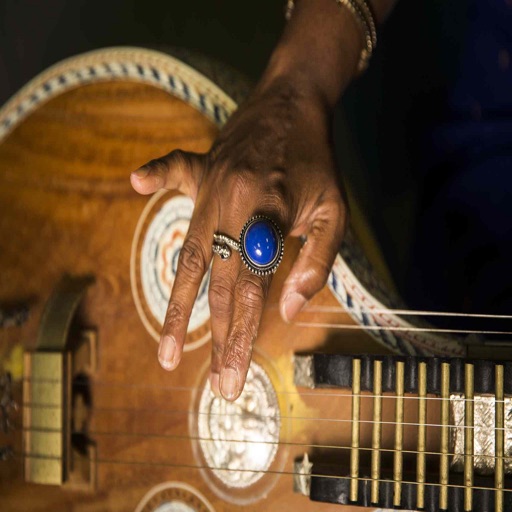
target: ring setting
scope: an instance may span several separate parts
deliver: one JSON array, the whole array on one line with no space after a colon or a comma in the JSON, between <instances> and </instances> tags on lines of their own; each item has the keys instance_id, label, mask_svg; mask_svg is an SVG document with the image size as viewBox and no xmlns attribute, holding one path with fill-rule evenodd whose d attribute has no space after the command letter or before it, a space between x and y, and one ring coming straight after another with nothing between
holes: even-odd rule
<instances>
[{"instance_id":1,"label":"ring setting","mask_svg":"<svg viewBox=\"0 0 512 512\"><path fill-rule=\"evenodd\" d=\"M250 218L242 228L238 242L223 234L215 233L214 235L213 252L219 255L223 260L227 260L231 255L233 250L239 252L242 260L248 269L252 272L259 275L266 275L275 273L282 259L284 250L284 240L281 230L273 220L263 215L258 215Z\"/></svg>"}]
</instances>

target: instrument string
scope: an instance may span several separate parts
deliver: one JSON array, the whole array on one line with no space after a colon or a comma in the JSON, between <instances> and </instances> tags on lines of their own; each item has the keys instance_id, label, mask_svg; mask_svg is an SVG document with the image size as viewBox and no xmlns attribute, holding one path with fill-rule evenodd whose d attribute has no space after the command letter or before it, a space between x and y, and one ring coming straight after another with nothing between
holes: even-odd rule
<instances>
[{"instance_id":1,"label":"instrument string","mask_svg":"<svg viewBox=\"0 0 512 512\"><path fill-rule=\"evenodd\" d=\"M466 329L461 328L455 329L442 329L429 326L412 326L404 325L396 326L390 325L374 326L359 324L344 324L324 322L317 322L295 321L290 324L302 327L312 327L357 330L375 330L422 333L422 332L451 334L471 334L494 335L512 335L512 331L508 330ZM467 313L447 311L421 310L407 309L358 307L355 312L369 316L375 315L414 316L421 316L448 317L470 319L512 320L512 315L483 313ZM309 304L301 312L301 314L316 313L328 313L341 314L351 317L352 312L341 306L332 306ZM280 309L278 304L272 303L265 306L265 309L273 310Z\"/></svg>"},{"instance_id":2,"label":"instrument string","mask_svg":"<svg viewBox=\"0 0 512 512\"><path fill-rule=\"evenodd\" d=\"M302 327L324 328L342 330L354 330L396 332L434 333L441 334L466 334L495 335L512 336L512 331L490 330L468 329L460 329L425 327L399 326L390 326L351 324L341 324L329 322L315 322L293 321L291 325Z\"/></svg>"},{"instance_id":3,"label":"instrument string","mask_svg":"<svg viewBox=\"0 0 512 512\"><path fill-rule=\"evenodd\" d=\"M352 330L415 333L450 334L458 334L490 336L512 336L512 331L508 330L460 328L437 328L433 326L393 325L377 325L349 324L330 322L295 320L290 323L298 327L311 328L324 328L342 330ZM355 312L366 316L379 315L430 317L447 317L468 319L507 320L512 320L512 315L483 313L467 313L448 311L418 310L411 309L358 307ZM312 313L327 313L342 314L351 318L351 312L342 306L330 306L309 304L302 310L301 315ZM279 304L273 303L265 307L271 309L279 309Z\"/></svg>"},{"instance_id":4,"label":"instrument string","mask_svg":"<svg viewBox=\"0 0 512 512\"><path fill-rule=\"evenodd\" d=\"M108 459L97 458L93 461L97 464L110 465L120 465L145 466L184 469L192 469L229 472L258 473L291 476L298 476L326 478L332 479L343 480L352 479L348 476L332 475L315 471L311 472L276 470L269 469L265 470L245 468L238 468L234 469L210 466L202 464L180 464L168 462L155 462L136 460ZM25 453L15 452L11 456L23 460L27 457L49 460L61 460L57 457L53 456L33 455ZM466 489L466 485L450 483L443 485L437 482L425 482L425 485L430 486L454 488ZM480 485L474 485L471 489L476 490L512 492L512 489L501 489L494 487L485 487ZM401 480L401 483L406 484L421 485L417 481ZM369 477L357 477L356 480L361 481L370 482L374 481ZM378 478L377 482L393 482L393 479L388 479Z\"/></svg>"},{"instance_id":5,"label":"instrument string","mask_svg":"<svg viewBox=\"0 0 512 512\"><path fill-rule=\"evenodd\" d=\"M512 315L506 314L482 313L471 313L452 311L411 309L405 308L369 307L358 305L357 311L362 313L371 314L387 314L399 316L432 316L462 318L487 319L512 320ZM301 311L305 313L336 313L350 315L350 311L340 304L333 306L317 304L313 302L307 304ZM278 310L280 307L279 303L268 302L263 309L268 310ZM120 318L129 316L133 313L128 313L116 312L115 315L104 313L105 317L111 317ZM16 325L6 327L21 327Z\"/></svg>"},{"instance_id":6,"label":"instrument string","mask_svg":"<svg viewBox=\"0 0 512 512\"><path fill-rule=\"evenodd\" d=\"M398 316L429 316L448 317L463 318L486 319L512 320L512 315L480 313L468 313L448 311L421 310L407 309L380 308L361 308L357 311L368 314L390 314ZM302 311L304 313L333 313L350 315L350 312L345 308L341 306L334 306L311 304L307 304ZM272 303L266 306L270 309L279 309L279 304Z\"/></svg>"},{"instance_id":7,"label":"instrument string","mask_svg":"<svg viewBox=\"0 0 512 512\"><path fill-rule=\"evenodd\" d=\"M273 414L269 415L259 414L251 412L229 413L224 412L183 410L161 409L150 408L146 409L140 408L102 408L98 407L89 409L88 411L99 413L115 414L130 413L139 416L143 413L146 413L169 416L183 415L188 416L196 416L244 418L249 417L262 421L275 419L277 417ZM443 427L472 430L486 428L479 425L470 426L452 424L428 423L422 424L415 422L378 421L372 420L361 419L357 422L361 424L399 425L415 427L420 425L431 428L439 428ZM287 415L280 415L279 418L283 420L298 421L329 422L340 424L348 423L352 424L353 420L350 418L337 418L315 417ZM492 427L493 431L501 430L506 431L510 429L505 426L504 428Z\"/></svg>"},{"instance_id":8,"label":"instrument string","mask_svg":"<svg viewBox=\"0 0 512 512\"><path fill-rule=\"evenodd\" d=\"M80 388L108 387L112 392L114 388L142 390L153 389L157 391L172 392L186 392L193 393L203 391L204 387L198 386L176 386L153 384L140 384L111 381L95 381L91 384L79 382L73 385L73 387ZM311 397L316 399L321 397L334 398L351 398L354 396L348 388L344 391L340 391L339 388L320 388L310 391L273 390L278 395L297 397ZM474 399L468 399L462 394L453 393L450 397L444 398L440 396L436 396L428 395L424 397L420 397L417 395L407 394L402 397L405 401L417 401L421 399L431 402L442 402L447 400L451 402L462 402L469 401L477 403L480 396L476 394ZM390 394L375 395L370 392L363 391L359 396L363 399L373 399L380 396L383 400L395 400L400 397ZM39 402L24 402L22 407L35 407L62 408L62 406L57 404ZM41 379L23 378L24 382L33 383L38 383L58 384L63 382L58 379ZM512 397L501 400L497 400L491 395L486 395L485 398L493 401L493 403L506 403L510 401L512 406ZM267 392L264 390L253 390L246 396L266 396ZM387 391L384 393L392 393L395 391Z\"/></svg>"},{"instance_id":9,"label":"instrument string","mask_svg":"<svg viewBox=\"0 0 512 512\"><path fill-rule=\"evenodd\" d=\"M155 439L175 441L188 440L196 441L232 443L242 443L260 445L270 445L300 447L316 449L335 450L352 450L351 446L338 445L334 444L304 443L289 441L275 441L240 439L231 439L174 434L140 433L113 431L112 432L91 430L86 432L74 431L70 435L77 434L98 437L127 437L149 439ZM445 453L433 451L401 450L390 448L379 448L378 451L388 453L398 453L416 455L420 453L431 456L436 456L445 455ZM494 455L477 453L469 456L474 459L478 458L495 459L501 458L505 461L512 461L512 454L501 457ZM24 432L49 433L60 433L61 431L57 429L43 428L20 429ZM376 450L371 447L359 447L358 450L366 452L372 452ZM464 453L447 452L446 455L464 457Z\"/></svg>"}]
</instances>

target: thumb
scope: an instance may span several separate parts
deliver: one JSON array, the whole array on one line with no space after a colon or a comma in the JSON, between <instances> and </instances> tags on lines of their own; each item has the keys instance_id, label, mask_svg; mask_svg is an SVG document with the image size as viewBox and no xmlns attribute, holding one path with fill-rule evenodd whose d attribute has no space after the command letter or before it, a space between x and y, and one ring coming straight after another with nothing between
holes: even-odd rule
<instances>
[{"instance_id":1,"label":"thumb","mask_svg":"<svg viewBox=\"0 0 512 512\"><path fill-rule=\"evenodd\" d=\"M150 161L132 173L130 179L133 188L139 193L144 195L151 194L162 188L173 190L177 190L195 199L197 195L199 185L204 169L205 155L187 152L180 150L174 150L166 155Z\"/></svg>"},{"instance_id":2,"label":"thumb","mask_svg":"<svg viewBox=\"0 0 512 512\"><path fill-rule=\"evenodd\" d=\"M344 231L344 220L341 215L334 218L313 220L311 227L307 235L307 241L303 246L283 286L280 301L280 310L282 318L287 322L291 321L314 295L321 290L326 283L341 243Z\"/></svg>"}]
</instances>

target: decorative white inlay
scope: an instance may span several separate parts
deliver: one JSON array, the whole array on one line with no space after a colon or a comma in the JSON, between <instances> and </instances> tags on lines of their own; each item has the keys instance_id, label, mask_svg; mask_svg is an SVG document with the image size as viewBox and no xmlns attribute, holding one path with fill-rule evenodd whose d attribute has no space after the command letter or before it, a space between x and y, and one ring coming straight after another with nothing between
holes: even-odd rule
<instances>
[{"instance_id":1,"label":"decorative white inlay","mask_svg":"<svg viewBox=\"0 0 512 512\"><path fill-rule=\"evenodd\" d=\"M152 314L159 323L163 324L176 273L179 254L187 233L194 206L190 198L183 196L177 196L166 201L151 221L142 244L140 272L143 291L146 302ZM210 272L208 271L201 284L195 305L193 309L188 328L188 332L192 332L202 325L209 319L208 290Z\"/></svg>"},{"instance_id":2,"label":"decorative white inlay","mask_svg":"<svg viewBox=\"0 0 512 512\"><path fill-rule=\"evenodd\" d=\"M199 443L205 459L214 474L228 487L243 488L250 486L262 478L274 460L278 447L281 422L279 406L276 393L270 380L263 368L252 361L244 389L240 397L233 403L217 397L211 391L209 381L205 385L199 402L198 423Z\"/></svg>"},{"instance_id":3,"label":"decorative white inlay","mask_svg":"<svg viewBox=\"0 0 512 512\"><path fill-rule=\"evenodd\" d=\"M174 500L170 502L164 503L156 508L154 512L198 512L193 508L182 501Z\"/></svg>"}]
</instances>

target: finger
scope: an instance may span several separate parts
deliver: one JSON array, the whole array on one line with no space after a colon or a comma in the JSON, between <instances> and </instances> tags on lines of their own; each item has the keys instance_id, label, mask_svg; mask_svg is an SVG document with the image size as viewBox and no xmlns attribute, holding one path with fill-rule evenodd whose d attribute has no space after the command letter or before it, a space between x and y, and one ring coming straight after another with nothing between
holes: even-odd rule
<instances>
[{"instance_id":1,"label":"finger","mask_svg":"<svg viewBox=\"0 0 512 512\"><path fill-rule=\"evenodd\" d=\"M345 212L343 206L335 204L324 209L325 214L320 211L310 224L306 242L303 246L283 286L280 301L280 309L282 318L287 322L291 321L303 308L310 299L323 288L326 283L336 256L341 244L345 227Z\"/></svg>"},{"instance_id":2,"label":"finger","mask_svg":"<svg viewBox=\"0 0 512 512\"><path fill-rule=\"evenodd\" d=\"M191 197L195 200L197 193L200 180L203 172L205 156L200 154L191 153L180 150L174 150L166 155L150 161L132 173L130 178L132 186L137 192L144 195L153 193L162 188L171 190L175 189Z\"/></svg>"},{"instance_id":3,"label":"finger","mask_svg":"<svg viewBox=\"0 0 512 512\"><path fill-rule=\"evenodd\" d=\"M218 257L214 257L209 290L209 302L211 317L212 339L212 348L210 382L211 388L214 394L221 397L220 386L220 375L223 364L229 329L233 315L233 306L235 298L235 291L239 274L242 264L239 254L234 251L228 260L222 260ZM240 230L244 224L239 221L246 217L246 210L255 207L253 198L242 192L237 194L238 202L226 201L221 201L220 217L217 231L238 241ZM246 183L238 178L238 187L244 191L248 188ZM228 208L222 208L222 205L229 205Z\"/></svg>"},{"instance_id":4,"label":"finger","mask_svg":"<svg viewBox=\"0 0 512 512\"><path fill-rule=\"evenodd\" d=\"M203 201L203 205L197 205L189 229L179 256L178 264L174 283L162 331L158 356L161 366L167 370L175 369L181 358L189 320L200 285L210 263L212 255L212 235L214 228L214 220L217 216L213 214L207 203Z\"/></svg>"},{"instance_id":5,"label":"finger","mask_svg":"<svg viewBox=\"0 0 512 512\"><path fill-rule=\"evenodd\" d=\"M223 397L228 400L233 401L240 395L244 385L251 358L253 344L256 338L261 316L271 280L271 276L258 276L247 269L241 267L235 287L232 322L230 326L224 354L224 361L220 376L220 390Z\"/></svg>"},{"instance_id":6,"label":"finger","mask_svg":"<svg viewBox=\"0 0 512 512\"><path fill-rule=\"evenodd\" d=\"M229 260L224 261L217 257L214 257L210 281L209 296L209 302L211 318L212 340L212 347L210 380L211 388L215 395L220 396L220 373L224 356L224 349L232 316L235 286L241 263L237 254L233 254Z\"/></svg>"}]
</instances>

